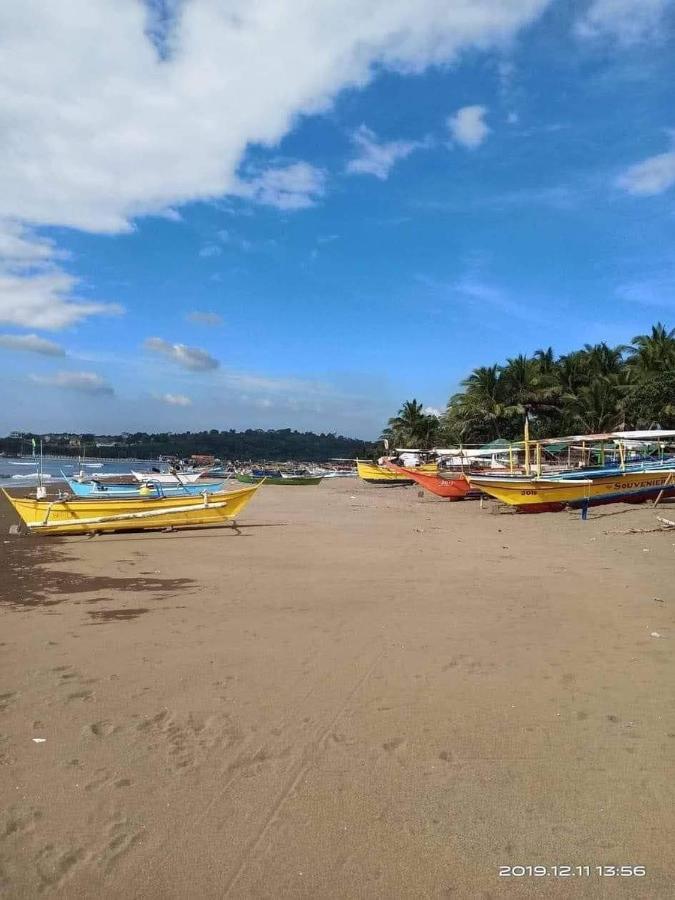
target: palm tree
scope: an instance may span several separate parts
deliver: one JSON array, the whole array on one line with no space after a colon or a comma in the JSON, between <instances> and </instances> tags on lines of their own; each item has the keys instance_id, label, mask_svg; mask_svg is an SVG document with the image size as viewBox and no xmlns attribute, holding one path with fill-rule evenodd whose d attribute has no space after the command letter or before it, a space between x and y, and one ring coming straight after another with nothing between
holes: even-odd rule
<instances>
[{"instance_id":1,"label":"palm tree","mask_svg":"<svg viewBox=\"0 0 675 900\"><path fill-rule=\"evenodd\" d=\"M675 329L667 330L663 324L659 322L653 326L649 335L639 335L633 338L631 345L625 348L628 354L628 364L635 374L640 377L652 373L675 370Z\"/></svg>"},{"instance_id":2,"label":"palm tree","mask_svg":"<svg viewBox=\"0 0 675 900\"><path fill-rule=\"evenodd\" d=\"M615 429L625 421L638 428L660 421L663 427L675 427L675 331L658 322L648 334L636 336L629 346L615 347L604 343L590 344L556 359L552 347L537 350L532 357L520 354L502 364L476 368L461 384L461 390L450 398L445 416L433 423L437 440L476 442L502 437L513 438L522 435L524 415L531 413L536 437L586 430L592 432ZM423 407L416 401L405 405L390 425L419 445L424 447Z\"/></svg>"},{"instance_id":3,"label":"palm tree","mask_svg":"<svg viewBox=\"0 0 675 900\"><path fill-rule=\"evenodd\" d=\"M540 349L534 352L534 357L539 375L552 376L555 374L556 366L556 361L554 352L552 347L549 346L546 350Z\"/></svg>"},{"instance_id":4,"label":"palm tree","mask_svg":"<svg viewBox=\"0 0 675 900\"><path fill-rule=\"evenodd\" d=\"M560 395L576 393L580 387L587 384L589 379L587 361L585 354L581 351L575 351L560 358L557 363L555 374L555 379Z\"/></svg>"},{"instance_id":5,"label":"palm tree","mask_svg":"<svg viewBox=\"0 0 675 900\"><path fill-rule=\"evenodd\" d=\"M490 367L478 367L461 383L465 390L452 396L448 406L447 420L450 428L456 430L464 441L490 439L499 437L508 420L507 406L504 400L504 385L499 366L495 365Z\"/></svg>"},{"instance_id":6,"label":"palm tree","mask_svg":"<svg viewBox=\"0 0 675 900\"><path fill-rule=\"evenodd\" d=\"M541 366L541 359L529 358L521 354L517 357L507 360L507 365L501 370L508 402L508 415L512 419L517 432L522 427L523 417L533 415L536 422L540 425L539 420L556 412L557 408L556 400L559 393L552 373L543 373Z\"/></svg>"},{"instance_id":7,"label":"palm tree","mask_svg":"<svg viewBox=\"0 0 675 900\"><path fill-rule=\"evenodd\" d=\"M629 387L629 377L624 372L616 374L600 375L594 377L589 384L581 386L575 394L566 394L563 399L567 421L586 433L600 433L618 429L625 422L625 402Z\"/></svg>"},{"instance_id":8,"label":"palm tree","mask_svg":"<svg viewBox=\"0 0 675 900\"><path fill-rule=\"evenodd\" d=\"M617 374L621 371L623 366L622 351L621 347L613 348L603 342L595 345L586 344L581 352L582 356L584 357L588 372L592 377L598 375L608 375Z\"/></svg>"},{"instance_id":9,"label":"palm tree","mask_svg":"<svg viewBox=\"0 0 675 900\"><path fill-rule=\"evenodd\" d=\"M388 420L388 426L383 436L390 439L402 446L406 446L426 449L433 445L433 439L439 428L439 421L437 416L425 413L423 404L414 399L404 403L396 416Z\"/></svg>"}]
</instances>

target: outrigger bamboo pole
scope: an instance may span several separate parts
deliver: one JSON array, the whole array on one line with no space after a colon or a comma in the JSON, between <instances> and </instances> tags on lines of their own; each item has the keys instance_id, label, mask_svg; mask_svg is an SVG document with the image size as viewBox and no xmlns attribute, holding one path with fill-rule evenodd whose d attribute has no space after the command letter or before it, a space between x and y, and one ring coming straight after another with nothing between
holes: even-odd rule
<instances>
[{"instance_id":1,"label":"outrigger bamboo pole","mask_svg":"<svg viewBox=\"0 0 675 900\"><path fill-rule=\"evenodd\" d=\"M666 487L672 483L673 479L673 472L670 472L667 477L654 502L654 507L656 507L660 502L664 494Z\"/></svg>"},{"instance_id":2,"label":"outrigger bamboo pole","mask_svg":"<svg viewBox=\"0 0 675 900\"><path fill-rule=\"evenodd\" d=\"M98 524L104 525L112 522L150 518L179 513L222 508L228 505L228 501L213 503L202 503L180 507L175 507L158 510L117 514L112 516L94 517L64 521L54 521L50 522L46 520L40 523L25 523L29 529L73 527Z\"/></svg>"},{"instance_id":3,"label":"outrigger bamboo pole","mask_svg":"<svg viewBox=\"0 0 675 900\"><path fill-rule=\"evenodd\" d=\"M529 417L526 411L525 417L524 428L525 465L525 472L528 476L531 474L530 455L530 445L529 422Z\"/></svg>"}]
</instances>

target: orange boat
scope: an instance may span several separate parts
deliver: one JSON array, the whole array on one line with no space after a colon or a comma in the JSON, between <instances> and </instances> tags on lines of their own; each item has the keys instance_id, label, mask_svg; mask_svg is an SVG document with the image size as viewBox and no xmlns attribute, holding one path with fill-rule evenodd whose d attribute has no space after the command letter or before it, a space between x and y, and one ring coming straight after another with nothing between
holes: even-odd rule
<instances>
[{"instance_id":1,"label":"orange boat","mask_svg":"<svg viewBox=\"0 0 675 900\"><path fill-rule=\"evenodd\" d=\"M437 475L420 472L414 469L400 467L388 461L385 465L392 470L411 479L428 491L438 496L451 500L459 500L464 499L470 494L477 496L479 492L472 488L467 479L461 474L454 478L444 478Z\"/></svg>"}]
</instances>

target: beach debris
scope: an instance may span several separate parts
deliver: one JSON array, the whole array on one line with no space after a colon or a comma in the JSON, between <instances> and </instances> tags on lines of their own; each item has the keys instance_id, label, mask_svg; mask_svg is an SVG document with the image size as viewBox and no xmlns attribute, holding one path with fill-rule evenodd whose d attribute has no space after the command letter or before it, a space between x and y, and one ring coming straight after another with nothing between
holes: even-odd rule
<instances>
[{"instance_id":1,"label":"beach debris","mask_svg":"<svg viewBox=\"0 0 675 900\"><path fill-rule=\"evenodd\" d=\"M46 742L46 738L39 737L35 737L31 740L35 743L42 743Z\"/></svg>"},{"instance_id":2,"label":"beach debris","mask_svg":"<svg viewBox=\"0 0 675 900\"><path fill-rule=\"evenodd\" d=\"M7 532L11 535L18 535L21 533L20 528L20 526L16 524L12 524L9 528L9 532Z\"/></svg>"},{"instance_id":3,"label":"beach debris","mask_svg":"<svg viewBox=\"0 0 675 900\"><path fill-rule=\"evenodd\" d=\"M657 516L658 521L667 528L675 528L675 521L659 516Z\"/></svg>"},{"instance_id":4,"label":"beach debris","mask_svg":"<svg viewBox=\"0 0 675 900\"><path fill-rule=\"evenodd\" d=\"M665 603L665 602L662 598L654 597L653 600L654 602Z\"/></svg>"},{"instance_id":5,"label":"beach debris","mask_svg":"<svg viewBox=\"0 0 675 900\"><path fill-rule=\"evenodd\" d=\"M618 530L616 529L606 530L602 533L606 534L626 535L631 534L645 534L650 533L663 532L663 527L660 526L655 528L634 528Z\"/></svg>"},{"instance_id":6,"label":"beach debris","mask_svg":"<svg viewBox=\"0 0 675 900\"><path fill-rule=\"evenodd\" d=\"M660 638L661 636L661 634L655 631L653 632L651 632L650 636L656 638Z\"/></svg>"}]
</instances>

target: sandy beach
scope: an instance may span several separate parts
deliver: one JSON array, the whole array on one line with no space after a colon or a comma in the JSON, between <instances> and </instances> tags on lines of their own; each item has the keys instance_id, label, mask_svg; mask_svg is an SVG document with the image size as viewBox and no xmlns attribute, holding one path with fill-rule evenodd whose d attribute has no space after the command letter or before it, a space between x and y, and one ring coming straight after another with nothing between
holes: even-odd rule
<instances>
[{"instance_id":1,"label":"sandy beach","mask_svg":"<svg viewBox=\"0 0 675 900\"><path fill-rule=\"evenodd\" d=\"M243 514L240 529L43 539L9 536L10 508L2 501L2 600L0 614L0 896L214 898L623 897L667 898L673 895L675 802L674 627L675 532L621 533L658 525L653 508L618 506L595 509L586 523L571 513L525 516L498 514L473 502L451 504L409 488L383 489L337 478L312 488L263 488ZM498 877L500 865L591 866L590 876ZM600 876L593 866L646 866L644 878ZM675 507L664 504L662 514L675 519Z\"/></svg>"}]
</instances>

